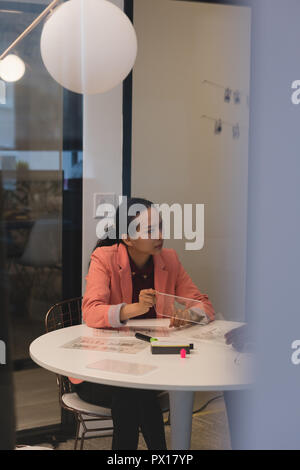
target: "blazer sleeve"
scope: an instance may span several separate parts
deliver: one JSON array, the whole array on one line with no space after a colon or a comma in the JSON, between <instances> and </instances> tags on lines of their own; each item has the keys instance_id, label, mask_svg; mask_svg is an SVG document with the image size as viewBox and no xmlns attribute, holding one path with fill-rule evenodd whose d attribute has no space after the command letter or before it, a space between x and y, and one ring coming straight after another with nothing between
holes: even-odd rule
<instances>
[{"instance_id":1,"label":"blazer sleeve","mask_svg":"<svg viewBox=\"0 0 300 470\"><path fill-rule=\"evenodd\" d=\"M188 274L185 270L181 263L175 250L174 251L178 265L178 271L176 281L175 290L176 296L183 297L199 301L199 307L193 307L192 309L195 313L195 320L197 320L197 310L200 315L204 313L208 321L213 321L215 318L215 314L214 309L207 295L201 293Z\"/></svg>"},{"instance_id":2,"label":"blazer sleeve","mask_svg":"<svg viewBox=\"0 0 300 470\"><path fill-rule=\"evenodd\" d=\"M96 328L115 327L115 328L123 326L127 323L125 322L120 322L120 309L125 303L114 305L109 305L110 297L110 272L99 252L102 249L97 249L91 256L91 260L89 270L86 279L87 282L82 304L83 319L87 326Z\"/></svg>"}]
</instances>

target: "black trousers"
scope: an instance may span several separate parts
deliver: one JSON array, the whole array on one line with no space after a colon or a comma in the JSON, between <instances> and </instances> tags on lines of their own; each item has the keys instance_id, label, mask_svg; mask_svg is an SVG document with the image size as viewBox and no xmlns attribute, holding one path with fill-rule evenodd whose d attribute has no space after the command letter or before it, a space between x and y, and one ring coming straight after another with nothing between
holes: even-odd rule
<instances>
[{"instance_id":1,"label":"black trousers","mask_svg":"<svg viewBox=\"0 0 300 470\"><path fill-rule=\"evenodd\" d=\"M97 405L111 408L112 416L114 427L113 435L112 450L136 450L138 446L139 430L140 428L149 450L166 450L166 446L163 417L158 398L160 392L149 390L124 388L98 384L87 382L83 382L74 386L77 394L86 402Z\"/></svg>"}]
</instances>

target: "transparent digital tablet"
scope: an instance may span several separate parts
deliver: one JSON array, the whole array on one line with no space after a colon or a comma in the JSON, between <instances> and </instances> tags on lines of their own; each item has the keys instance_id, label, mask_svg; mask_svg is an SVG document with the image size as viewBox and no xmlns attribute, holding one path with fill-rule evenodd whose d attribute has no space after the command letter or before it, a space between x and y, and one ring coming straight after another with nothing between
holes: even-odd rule
<instances>
[{"instance_id":1,"label":"transparent digital tablet","mask_svg":"<svg viewBox=\"0 0 300 470\"><path fill-rule=\"evenodd\" d=\"M179 322L179 327L182 324L207 324L207 317L205 313L205 308L202 301L178 296L162 293L156 291L156 300L155 309L158 317L163 317L173 319L177 322Z\"/></svg>"}]
</instances>

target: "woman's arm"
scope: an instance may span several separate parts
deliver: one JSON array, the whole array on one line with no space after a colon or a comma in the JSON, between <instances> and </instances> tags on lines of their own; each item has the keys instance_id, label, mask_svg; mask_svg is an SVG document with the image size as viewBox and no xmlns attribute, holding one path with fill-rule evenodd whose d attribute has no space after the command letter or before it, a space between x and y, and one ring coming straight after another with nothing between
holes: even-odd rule
<instances>
[{"instance_id":1,"label":"woman's arm","mask_svg":"<svg viewBox=\"0 0 300 470\"><path fill-rule=\"evenodd\" d=\"M86 278L87 282L82 304L83 319L89 327L99 328L112 327L117 328L125 325L127 319L142 315L148 311L154 302L154 296L147 290L141 291L139 302L131 304L122 303L115 305L110 305L110 275L109 270L106 266L104 261L99 256L99 251L97 256L93 253L91 257L91 261L88 274Z\"/></svg>"},{"instance_id":2,"label":"woman's arm","mask_svg":"<svg viewBox=\"0 0 300 470\"><path fill-rule=\"evenodd\" d=\"M155 301L155 289L144 289L140 291L139 298L139 303L126 304L121 307L120 316L120 320L122 321L142 315L148 312L150 308L154 305Z\"/></svg>"},{"instance_id":3,"label":"woman's arm","mask_svg":"<svg viewBox=\"0 0 300 470\"><path fill-rule=\"evenodd\" d=\"M88 326L98 328L123 326L121 325L119 312L123 304L113 305L109 305L110 295L110 279L109 272L104 263L97 252L97 256L93 252L91 259L88 274L86 278L87 282L82 304L83 319Z\"/></svg>"}]
</instances>

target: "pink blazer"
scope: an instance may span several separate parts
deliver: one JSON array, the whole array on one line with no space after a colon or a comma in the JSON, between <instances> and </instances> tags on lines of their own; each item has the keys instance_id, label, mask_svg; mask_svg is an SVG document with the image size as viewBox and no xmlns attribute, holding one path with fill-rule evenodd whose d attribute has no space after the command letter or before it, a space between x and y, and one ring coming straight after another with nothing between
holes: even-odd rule
<instances>
[{"instance_id":1,"label":"pink blazer","mask_svg":"<svg viewBox=\"0 0 300 470\"><path fill-rule=\"evenodd\" d=\"M89 271L86 278L87 282L82 307L83 319L88 326L98 328L119 327L125 324L119 321L120 310L122 305L132 303L132 284L130 264L126 247L122 244L98 248L92 253ZM175 295L200 301L203 309L211 321L214 319L214 311L207 295L201 293L182 266L175 250L163 248L159 254L153 256L154 266L154 288L159 292ZM162 301L162 297L158 296L157 311L163 311L163 306L158 303Z\"/></svg>"},{"instance_id":2,"label":"pink blazer","mask_svg":"<svg viewBox=\"0 0 300 470\"><path fill-rule=\"evenodd\" d=\"M124 322L120 323L120 310L123 305L132 303L132 285L131 272L128 254L125 245L121 243L108 247L100 247L93 252L87 278L86 288L82 304L83 319L87 326L96 328L117 327L124 326ZM196 300L201 302L201 310L205 312L209 320L214 320L214 310L208 296L201 293L182 266L174 249L163 248L160 253L153 256L154 268L154 288L159 292L170 294ZM156 308L157 312L164 312L163 297L158 296ZM69 379L74 383L80 383L81 381L74 379Z\"/></svg>"}]
</instances>

